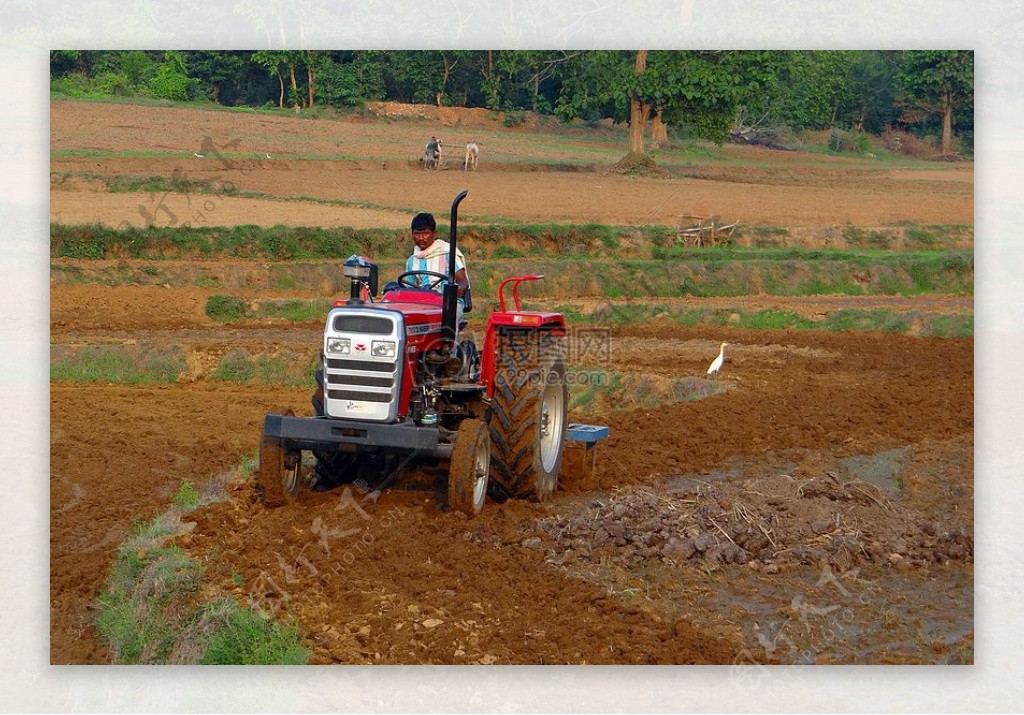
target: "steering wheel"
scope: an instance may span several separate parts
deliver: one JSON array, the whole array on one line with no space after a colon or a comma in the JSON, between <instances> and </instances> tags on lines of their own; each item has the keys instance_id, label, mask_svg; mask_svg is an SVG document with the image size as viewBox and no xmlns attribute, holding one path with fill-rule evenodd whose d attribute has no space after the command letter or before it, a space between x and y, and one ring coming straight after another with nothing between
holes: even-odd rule
<instances>
[{"instance_id":1,"label":"steering wheel","mask_svg":"<svg viewBox=\"0 0 1024 715\"><path fill-rule=\"evenodd\" d=\"M406 288L425 289L434 290L443 283L449 282L449 277L444 274L432 271L419 270L407 271L399 275L396 280L399 286ZM433 280L428 280L426 287L417 282L412 282L414 278L424 277Z\"/></svg>"}]
</instances>

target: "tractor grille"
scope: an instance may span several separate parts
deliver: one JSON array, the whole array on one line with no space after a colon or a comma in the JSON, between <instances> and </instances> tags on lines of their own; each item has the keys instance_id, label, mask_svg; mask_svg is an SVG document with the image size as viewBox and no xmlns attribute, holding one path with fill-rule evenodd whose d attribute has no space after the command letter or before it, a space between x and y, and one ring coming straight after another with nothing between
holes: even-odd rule
<instances>
[{"instance_id":1,"label":"tractor grille","mask_svg":"<svg viewBox=\"0 0 1024 715\"><path fill-rule=\"evenodd\" d=\"M349 400L379 403L389 403L391 400L391 393L372 393L360 392L349 390L327 390L327 396L329 399L340 400Z\"/></svg>"},{"instance_id":2,"label":"tractor grille","mask_svg":"<svg viewBox=\"0 0 1024 715\"><path fill-rule=\"evenodd\" d=\"M341 375L328 373L327 378L328 385L332 387L336 385L343 386L349 385L353 386L370 387L378 387L390 389L394 386L394 378L390 377L380 377L365 374Z\"/></svg>"},{"instance_id":3,"label":"tractor grille","mask_svg":"<svg viewBox=\"0 0 1024 715\"><path fill-rule=\"evenodd\" d=\"M397 415L402 374L401 363L405 353L404 322L401 314L395 311L372 308L339 307L330 312L325 328L325 351L324 374L325 412L329 417L375 421L392 421ZM349 339L354 354L359 356L325 354L331 338ZM370 348L374 341L390 341L395 343L395 358L371 357Z\"/></svg>"},{"instance_id":4,"label":"tractor grille","mask_svg":"<svg viewBox=\"0 0 1024 715\"><path fill-rule=\"evenodd\" d=\"M327 359L327 368L333 370L343 370L369 372L384 372L395 373L398 364L394 362L380 362L345 359Z\"/></svg>"}]
</instances>

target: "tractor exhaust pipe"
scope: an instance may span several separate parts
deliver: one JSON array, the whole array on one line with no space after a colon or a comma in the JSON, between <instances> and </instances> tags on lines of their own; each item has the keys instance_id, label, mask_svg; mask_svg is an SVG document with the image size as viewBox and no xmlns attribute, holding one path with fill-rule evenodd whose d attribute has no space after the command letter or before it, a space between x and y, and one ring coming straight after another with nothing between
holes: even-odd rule
<instances>
[{"instance_id":1,"label":"tractor exhaust pipe","mask_svg":"<svg viewBox=\"0 0 1024 715\"><path fill-rule=\"evenodd\" d=\"M468 195L468 190L464 190L455 197L451 205L450 222L450 248L448 262L448 283L444 286L442 310L442 340L449 349L454 345L457 328L457 316L458 286L455 281L456 265L458 204Z\"/></svg>"}]
</instances>

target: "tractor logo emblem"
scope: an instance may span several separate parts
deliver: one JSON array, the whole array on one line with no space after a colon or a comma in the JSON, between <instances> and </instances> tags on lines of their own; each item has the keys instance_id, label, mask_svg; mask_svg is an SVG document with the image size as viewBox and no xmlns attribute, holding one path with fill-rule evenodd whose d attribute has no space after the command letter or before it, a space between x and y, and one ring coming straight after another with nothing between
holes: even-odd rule
<instances>
[{"instance_id":1,"label":"tractor logo emblem","mask_svg":"<svg viewBox=\"0 0 1024 715\"><path fill-rule=\"evenodd\" d=\"M364 344L357 344L356 343L355 348L357 352L365 352L366 350L366 345Z\"/></svg>"}]
</instances>

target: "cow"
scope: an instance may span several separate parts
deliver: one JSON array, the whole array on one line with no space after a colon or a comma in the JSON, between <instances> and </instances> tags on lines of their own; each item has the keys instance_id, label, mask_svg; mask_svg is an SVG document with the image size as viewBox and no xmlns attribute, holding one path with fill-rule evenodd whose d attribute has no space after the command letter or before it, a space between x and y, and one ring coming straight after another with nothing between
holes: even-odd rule
<instances>
[{"instance_id":1,"label":"cow","mask_svg":"<svg viewBox=\"0 0 1024 715\"><path fill-rule=\"evenodd\" d=\"M464 165L464 170L469 170L470 166L474 171L477 169L478 163L479 147L475 141L469 141L466 146L466 151Z\"/></svg>"}]
</instances>

